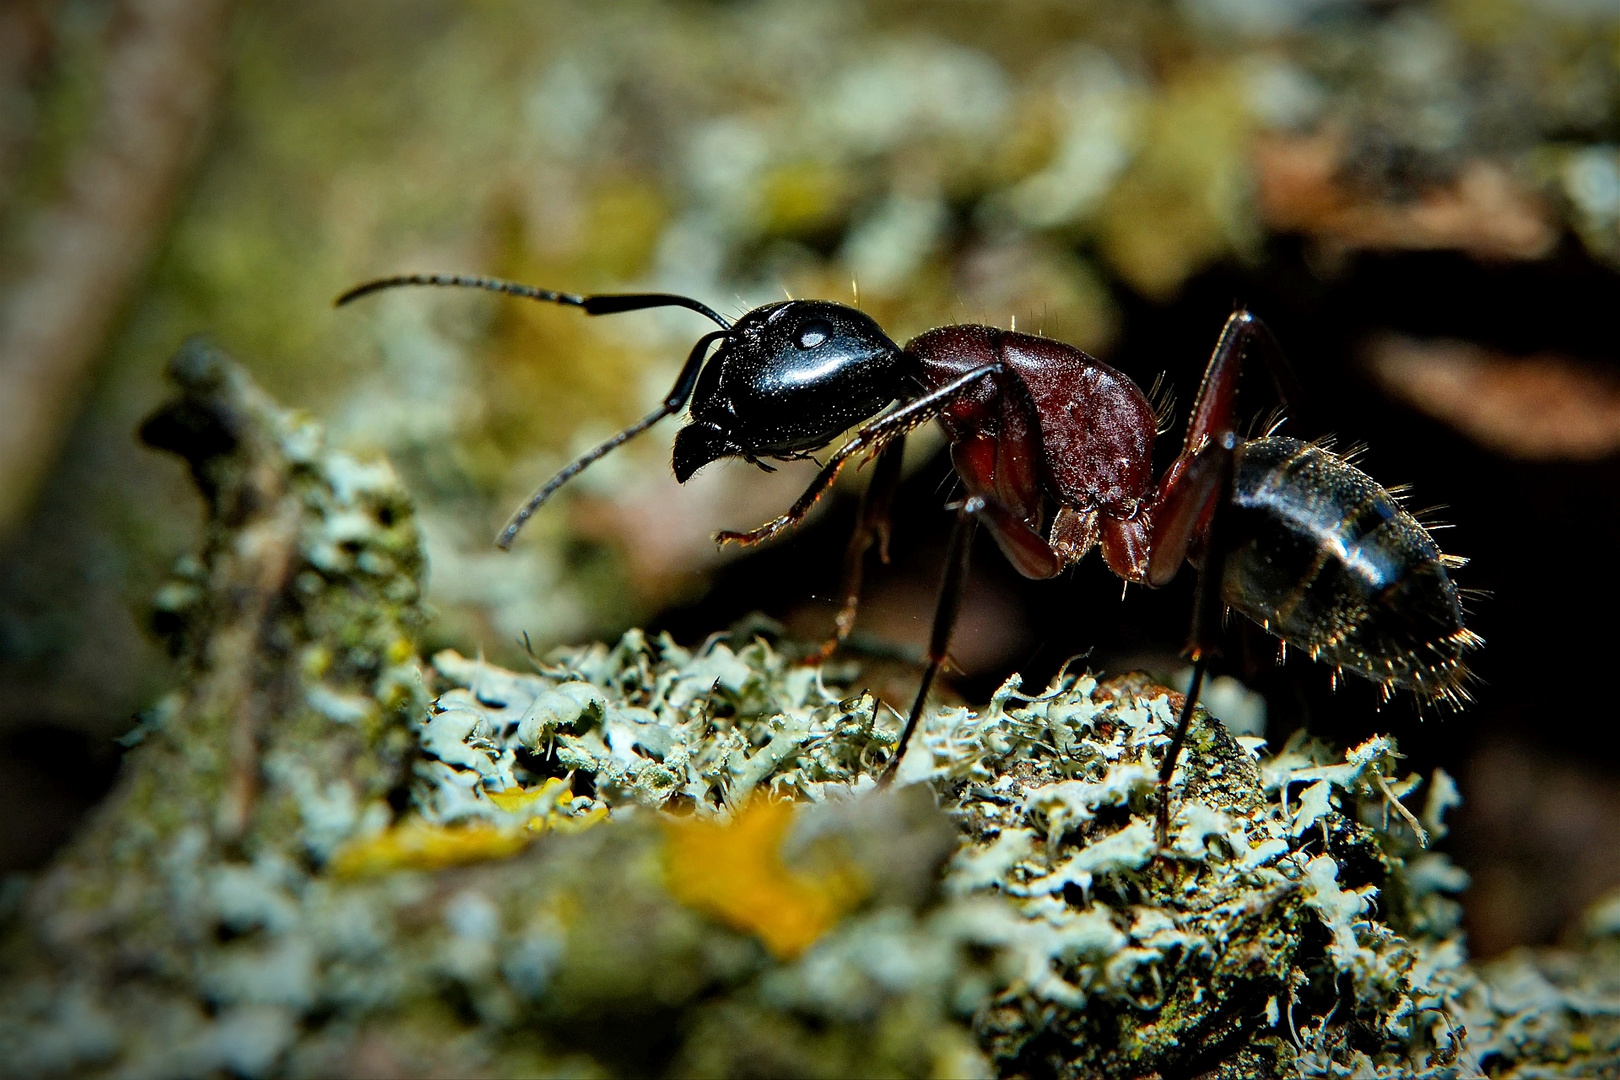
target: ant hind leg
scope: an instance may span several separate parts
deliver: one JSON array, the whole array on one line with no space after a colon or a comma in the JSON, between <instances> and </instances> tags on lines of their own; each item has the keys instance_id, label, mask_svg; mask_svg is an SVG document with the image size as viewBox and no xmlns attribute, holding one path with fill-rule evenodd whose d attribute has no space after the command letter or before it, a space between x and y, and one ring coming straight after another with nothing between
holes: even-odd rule
<instances>
[{"instance_id":1,"label":"ant hind leg","mask_svg":"<svg viewBox=\"0 0 1620 1080\"><path fill-rule=\"evenodd\" d=\"M1160 540L1162 531L1186 536L1213 499L1213 510L1205 536L1203 559L1197 580L1188 649L1195 665L1174 735L1162 761L1159 776L1156 839L1161 848L1168 845L1170 820L1170 782L1182 750L1206 673L1209 657L1218 647L1224 604L1222 584L1228 547L1226 533L1227 509L1232 502L1238 439L1230 430L1206 445L1180 479L1192 490L1178 491L1177 516L1186 520L1156 522L1154 541Z\"/></svg>"},{"instance_id":2,"label":"ant hind leg","mask_svg":"<svg viewBox=\"0 0 1620 1080\"><path fill-rule=\"evenodd\" d=\"M1281 403L1291 413L1294 424L1310 430L1312 426L1301 386L1272 332L1261 320L1246 309L1240 308L1227 319L1207 365L1189 418L1182 450L1183 456L1195 452L1204 441L1234 428L1233 413L1242 361L1253 351L1259 351Z\"/></svg>"}]
</instances>

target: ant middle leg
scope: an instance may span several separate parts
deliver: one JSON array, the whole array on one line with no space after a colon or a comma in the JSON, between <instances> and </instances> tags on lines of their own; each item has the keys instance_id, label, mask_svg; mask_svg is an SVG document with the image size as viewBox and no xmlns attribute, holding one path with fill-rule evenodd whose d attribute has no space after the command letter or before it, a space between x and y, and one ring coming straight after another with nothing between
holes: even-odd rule
<instances>
[{"instance_id":1,"label":"ant middle leg","mask_svg":"<svg viewBox=\"0 0 1620 1080\"><path fill-rule=\"evenodd\" d=\"M929 692L946 658L949 640L959 613L973 538L980 514L985 509L986 500L979 496L970 496L959 505L948 544L930 637L928 662L907 720L894 751L877 782L880 787L888 786L894 780L907 747L920 721Z\"/></svg>"},{"instance_id":2,"label":"ant middle leg","mask_svg":"<svg viewBox=\"0 0 1620 1080\"><path fill-rule=\"evenodd\" d=\"M949 541L929 643L928 663L907 720L893 754L878 781L881 787L892 782L924 712L927 696L947 656L949 640L959 614L972 540L978 522L982 520L998 543L1025 575L1034 578L1054 578L1068 562L1022 519L993 497L972 493L957 508L957 517Z\"/></svg>"}]
</instances>

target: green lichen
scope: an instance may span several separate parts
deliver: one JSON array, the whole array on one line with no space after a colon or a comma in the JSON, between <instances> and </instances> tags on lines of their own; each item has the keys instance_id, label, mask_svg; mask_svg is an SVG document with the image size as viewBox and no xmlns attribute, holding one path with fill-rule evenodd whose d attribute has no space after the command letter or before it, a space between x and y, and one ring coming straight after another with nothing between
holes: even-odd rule
<instances>
[{"instance_id":1,"label":"green lichen","mask_svg":"<svg viewBox=\"0 0 1620 1080\"><path fill-rule=\"evenodd\" d=\"M425 707L414 639L424 620L419 600L424 563L408 497L384 462L367 464L326 448L317 424L278 407L221 354L194 340L177 354L169 373L181 393L142 428L147 442L185 457L209 506L203 552L180 563L174 581L161 591L155 621L180 657L183 687L147 711L125 741L135 747L118 786L88 827L34 886L25 905L30 932L8 941L11 961L42 978L13 1000L13 1021L43 1026L8 1059L44 1069L75 1069L109 1052L109 1033L131 1023L105 1015L94 998L117 982L113 972L132 967L196 987L193 995L149 1000L131 991L141 1021L119 1035L186 1054L186 1033L206 1029L204 985L248 986L256 982L233 961L219 969L199 943L215 933L214 902L284 920L287 904L273 885L324 859L357 830L390 817L388 798L402 780L412 744L405 718ZM286 977L308 961L294 949L265 959ZM244 879L250 867L267 882ZM178 1071L210 1071L220 1062Z\"/></svg>"}]
</instances>

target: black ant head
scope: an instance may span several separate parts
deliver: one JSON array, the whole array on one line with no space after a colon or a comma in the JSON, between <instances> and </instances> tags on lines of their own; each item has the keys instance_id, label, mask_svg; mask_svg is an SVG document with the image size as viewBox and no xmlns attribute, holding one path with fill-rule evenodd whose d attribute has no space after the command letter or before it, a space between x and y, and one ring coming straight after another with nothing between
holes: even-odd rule
<instances>
[{"instance_id":1,"label":"black ant head","mask_svg":"<svg viewBox=\"0 0 1620 1080\"><path fill-rule=\"evenodd\" d=\"M691 406L692 422L677 433L672 466L678 481L684 482L703 466L726 456L791 458L826 445L847 428L878 413L902 392L909 369L902 352L870 317L852 307L825 301L796 300L760 306L738 320L698 378Z\"/></svg>"},{"instance_id":2,"label":"black ant head","mask_svg":"<svg viewBox=\"0 0 1620 1080\"><path fill-rule=\"evenodd\" d=\"M582 294L565 293L492 278L452 274L406 274L368 281L337 298L338 306L379 291L402 286L436 286L473 288L578 308L591 316L678 306L701 314L721 328L698 339L677 383L660 408L564 466L517 510L497 538L498 547L509 548L524 523L560 488L594 462L686 404L690 394L692 422L676 435L673 466L681 483L703 466L725 456L790 459L827 444L846 428L877 413L905 390L912 363L867 315L841 304L818 301L791 301L762 306L744 315L735 325L696 299L668 293ZM704 358L716 339L722 344L706 363Z\"/></svg>"}]
</instances>

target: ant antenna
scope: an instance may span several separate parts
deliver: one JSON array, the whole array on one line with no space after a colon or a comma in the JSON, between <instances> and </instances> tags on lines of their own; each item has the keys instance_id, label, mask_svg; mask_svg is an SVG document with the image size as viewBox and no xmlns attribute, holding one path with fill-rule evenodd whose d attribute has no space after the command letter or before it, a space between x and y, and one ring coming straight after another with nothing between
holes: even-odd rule
<instances>
[{"instance_id":1,"label":"ant antenna","mask_svg":"<svg viewBox=\"0 0 1620 1080\"><path fill-rule=\"evenodd\" d=\"M333 304L340 307L354 300L385 289L403 286L428 286L476 288L534 300L582 308L590 316L665 307L683 307L708 317L722 329L703 335L694 346L672 390L656 410L579 457L559 471L514 513L495 541L502 550L509 550L521 528L555 491L601 457L665 417L677 413L687 404L711 344L728 336L731 322L698 300L674 294L656 293L583 295L559 292L488 277L446 274L408 274L368 281L341 294Z\"/></svg>"},{"instance_id":2,"label":"ant antenna","mask_svg":"<svg viewBox=\"0 0 1620 1080\"><path fill-rule=\"evenodd\" d=\"M366 282L343 293L334 302L334 306L343 306L354 300L385 289L403 286L463 287L481 289L534 300L581 308L589 315L602 315L670 306L687 308L705 316L725 330L730 328L731 322L697 300L676 294L648 293L581 295L548 290L495 278L454 274L411 274L387 277Z\"/></svg>"}]
</instances>

